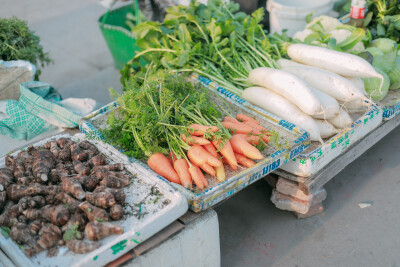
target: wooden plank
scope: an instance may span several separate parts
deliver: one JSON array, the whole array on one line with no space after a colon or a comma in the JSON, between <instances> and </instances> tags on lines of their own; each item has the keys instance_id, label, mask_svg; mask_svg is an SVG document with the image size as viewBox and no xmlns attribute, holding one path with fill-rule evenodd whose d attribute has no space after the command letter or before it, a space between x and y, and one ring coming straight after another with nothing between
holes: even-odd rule
<instances>
[{"instance_id":1,"label":"wooden plank","mask_svg":"<svg viewBox=\"0 0 400 267\"><path fill-rule=\"evenodd\" d=\"M177 221L175 221L169 225L165 228L144 242L133 249L135 255L138 256L153 248L154 248L159 245L166 240L179 231L184 228L183 224Z\"/></svg>"},{"instance_id":2,"label":"wooden plank","mask_svg":"<svg viewBox=\"0 0 400 267\"><path fill-rule=\"evenodd\" d=\"M132 250L126 253L122 256L115 260L111 262L104 266L107 267L116 267L121 265L130 260L134 258L135 256Z\"/></svg>"},{"instance_id":3,"label":"wooden plank","mask_svg":"<svg viewBox=\"0 0 400 267\"><path fill-rule=\"evenodd\" d=\"M179 218L178 221L179 221L183 224L186 225L190 223L195 219L201 216L205 212L196 213L192 211L189 210L189 211Z\"/></svg>"},{"instance_id":4,"label":"wooden plank","mask_svg":"<svg viewBox=\"0 0 400 267\"><path fill-rule=\"evenodd\" d=\"M288 180L289 180L300 183L304 183L312 179L312 177L306 177L298 176L296 175L281 169L279 169L273 172L273 173Z\"/></svg>"},{"instance_id":5,"label":"wooden plank","mask_svg":"<svg viewBox=\"0 0 400 267\"><path fill-rule=\"evenodd\" d=\"M301 190L307 194L311 194L323 186L340 172L348 165L364 153L384 137L398 126L400 125L400 116L397 116L391 120L386 121L378 127L356 143L339 157L334 160L325 167L319 172L311 178L299 184Z\"/></svg>"}]
</instances>

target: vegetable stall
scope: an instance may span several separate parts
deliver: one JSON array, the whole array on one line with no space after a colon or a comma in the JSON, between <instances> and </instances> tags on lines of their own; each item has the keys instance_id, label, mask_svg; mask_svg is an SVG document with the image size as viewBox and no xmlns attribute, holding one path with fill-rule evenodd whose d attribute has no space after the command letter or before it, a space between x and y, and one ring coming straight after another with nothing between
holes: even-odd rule
<instances>
[{"instance_id":1,"label":"vegetable stall","mask_svg":"<svg viewBox=\"0 0 400 267\"><path fill-rule=\"evenodd\" d=\"M393 0L384 7L371 1L362 29L347 23L346 16L339 19L327 16L307 17L307 27L290 38L285 32L270 34L261 23L265 13L261 8L249 15L239 11L239 4L218 0L209 0L207 5L192 0L188 6L170 6L163 22L143 21L134 25L128 21L135 40L134 55L121 69L122 94L110 89L113 102L83 117L79 126L83 136L54 136L0 159L0 227L10 239L0 237L14 251L12 256L29 265L44 262L50 266L62 258L68 265L105 264L117 258L111 247L122 242L129 250L154 235L187 211L200 212L214 207L256 181L265 178L274 186L271 201L279 208L295 212L300 219L323 211L322 202L326 197L323 186L346 166L400 124L400 61L398 49L398 5L391 7ZM57 246L63 254L54 258L47 257ZM47 55L42 53L41 60L48 63Z\"/></svg>"}]
</instances>

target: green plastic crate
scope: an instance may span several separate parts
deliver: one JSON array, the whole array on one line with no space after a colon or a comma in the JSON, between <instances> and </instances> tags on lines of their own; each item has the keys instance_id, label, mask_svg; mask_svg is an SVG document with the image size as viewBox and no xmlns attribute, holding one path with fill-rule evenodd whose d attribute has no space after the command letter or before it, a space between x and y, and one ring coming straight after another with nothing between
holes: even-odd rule
<instances>
[{"instance_id":1,"label":"green plastic crate","mask_svg":"<svg viewBox=\"0 0 400 267\"><path fill-rule=\"evenodd\" d=\"M125 23L127 13L130 12L137 15L138 17L138 13L133 5L127 5L116 9L107 11L104 15L100 17L98 21L100 29L113 57L114 61L114 66L118 69L122 69L123 65L131 59L140 48L136 44L136 40L128 27Z\"/></svg>"}]
</instances>

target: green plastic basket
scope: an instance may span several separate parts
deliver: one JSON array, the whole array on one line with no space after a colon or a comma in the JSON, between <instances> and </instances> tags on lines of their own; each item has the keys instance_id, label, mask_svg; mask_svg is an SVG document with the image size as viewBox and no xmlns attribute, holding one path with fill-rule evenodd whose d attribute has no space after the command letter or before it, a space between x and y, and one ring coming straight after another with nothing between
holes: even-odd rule
<instances>
[{"instance_id":1,"label":"green plastic basket","mask_svg":"<svg viewBox=\"0 0 400 267\"><path fill-rule=\"evenodd\" d=\"M131 59L140 48L136 44L136 40L128 27L125 23L126 19L126 16L128 12L135 14L137 23L139 20L139 9L137 0L135 0L133 5L126 5L119 8L113 10L109 10L102 16L98 20L100 29L113 57L114 61L114 66L118 69L122 69L123 65Z\"/></svg>"}]
</instances>

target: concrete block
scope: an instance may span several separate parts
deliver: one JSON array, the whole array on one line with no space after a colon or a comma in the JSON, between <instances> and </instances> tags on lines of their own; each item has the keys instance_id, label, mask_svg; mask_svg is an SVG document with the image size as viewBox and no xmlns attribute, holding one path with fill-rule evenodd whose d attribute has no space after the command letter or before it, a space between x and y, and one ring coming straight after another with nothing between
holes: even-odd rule
<instances>
[{"instance_id":1,"label":"concrete block","mask_svg":"<svg viewBox=\"0 0 400 267\"><path fill-rule=\"evenodd\" d=\"M311 201L310 205L313 206L314 206L320 203L326 199L327 195L327 193L325 189L323 188L319 188L314 194Z\"/></svg>"},{"instance_id":2,"label":"concrete block","mask_svg":"<svg viewBox=\"0 0 400 267\"><path fill-rule=\"evenodd\" d=\"M307 201L311 201L312 197L312 195L307 195L302 191L299 188L299 186L297 182L291 181L281 177L280 176L276 184L276 190L281 193L287 195L289 195L301 200Z\"/></svg>"},{"instance_id":3,"label":"concrete block","mask_svg":"<svg viewBox=\"0 0 400 267\"><path fill-rule=\"evenodd\" d=\"M319 214L323 212L324 210L322 203L320 203L310 207L308 212L305 214L300 213L296 212L294 212L298 219L303 219L311 217Z\"/></svg>"}]
</instances>

